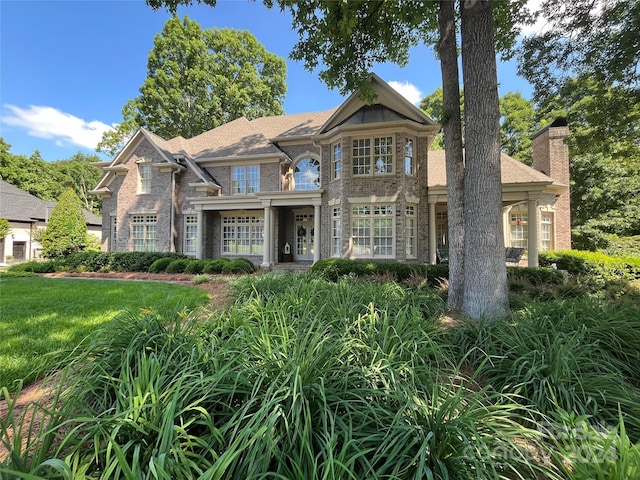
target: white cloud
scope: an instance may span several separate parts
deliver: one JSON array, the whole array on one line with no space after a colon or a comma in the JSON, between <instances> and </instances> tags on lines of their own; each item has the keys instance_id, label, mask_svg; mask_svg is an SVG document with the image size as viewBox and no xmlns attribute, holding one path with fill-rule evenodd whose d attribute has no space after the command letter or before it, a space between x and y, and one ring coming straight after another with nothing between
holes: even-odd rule
<instances>
[{"instance_id":1,"label":"white cloud","mask_svg":"<svg viewBox=\"0 0 640 480\"><path fill-rule=\"evenodd\" d=\"M57 145L66 145L70 144L89 149L95 149L104 132L114 128L98 120L87 121L52 107L32 105L25 109L11 105L4 105L10 113L2 116L2 122L8 125L26 128L29 135L47 139L53 139Z\"/></svg>"},{"instance_id":2,"label":"white cloud","mask_svg":"<svg viewBox=\"0 0 640 480\"><path fill-rule=\"evenodd\" d=\"M527 36L533 34L538 34L543 33L548 30L551 26L543 15L540 13L535 23L531 25L521 25L521 35ZM541 11L543 0L528 0L527 4L527 8L533 13Z\"/></svg>"},{"instance_id":3,"label":"white cloud","mask_svg":"<svg viewBox=\"0 0 640 480\"><path fill-rule=\"evenodd\" d=\"M424 96L420 90L414 85L408 82L389 81L389 85L397 91L408 100L415 105L418 105Z\"/></svg>"}]
</instances>

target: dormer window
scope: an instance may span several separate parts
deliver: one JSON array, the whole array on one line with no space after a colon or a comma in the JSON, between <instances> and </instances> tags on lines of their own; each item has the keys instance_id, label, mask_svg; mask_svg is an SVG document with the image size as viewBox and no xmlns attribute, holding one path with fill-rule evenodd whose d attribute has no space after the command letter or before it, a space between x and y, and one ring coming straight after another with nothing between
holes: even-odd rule
<instances>
[{"instance_id":1,"label":"dormer window","mask_svg":"<svg viewBox=\"0 0 640 480\"><path fill-rule=\"evenodd\" d=\"M138 187L138 194L149 194L151 190L152 168L151 164L145 163L139 163L138 166L138 174L139 178Z\"/></svg>"}]
</instances>

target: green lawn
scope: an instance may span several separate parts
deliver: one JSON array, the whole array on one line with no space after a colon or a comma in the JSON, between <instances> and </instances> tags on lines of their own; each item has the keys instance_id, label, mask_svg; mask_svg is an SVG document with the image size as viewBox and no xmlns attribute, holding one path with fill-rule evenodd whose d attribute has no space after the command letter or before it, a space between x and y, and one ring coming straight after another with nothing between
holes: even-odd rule
<instances>
[{"instance_id":1,"label":"green lawn","mask_svg":"<svg viewBox=\"0 0 640 480\"><path fill-rule=\"evenodd\" d=\"M72 279L55 279L36 277L0 277L0 386L10 386L15 379L33 380L44 369L52 365L100 326L106 324L119 314L126 312L140 313L140 309L152 309L162 315L186 309L193 309L208 302L208 294L202 290L192 287L153 282Z\"/></svg>"}]
</instances>

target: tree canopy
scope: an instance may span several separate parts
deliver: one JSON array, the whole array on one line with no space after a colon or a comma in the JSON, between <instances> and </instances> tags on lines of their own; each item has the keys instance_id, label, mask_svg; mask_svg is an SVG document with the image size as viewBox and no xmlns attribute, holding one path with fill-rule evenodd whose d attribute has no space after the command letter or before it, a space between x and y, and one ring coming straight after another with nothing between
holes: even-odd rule
<instances>
[{"instance_id":1,"label":"tree canopy","mask_svg":"<svg viewBox=\"0 0 640 480\"><path fill-rule=\"evenodd\" d=\"M95 155L86 155L79 152L68 159L53 161L47 161L42 158L39 151L35 150L31 156L12 154L10 150L11 146L0 136L0 178L5 181L41 199L54 201L58 200L67 188L72 188L81 200L83 207L99 215L101 208L101 203L99 198L88 193L98 182L102 175L101 170L90 163L99 162L100 158Z\"/></svg>"},{"instance_id":2,"label":"tree canopy","mask_svg":"<svg viewBox=\"0 0 640 480\"><path fill-rule=\"evenodd\" d=\"M156 36L147 63L147 77L141 87L139 96L127 102L123 108L123 121L115 131L106 132L98 147L99 151L115 156L123 146L123 142L139 127L143 127L166 139L179 136L190 138L242 116L250 119L262 116L283 114L282 106L286 92L286 65L285 60L270 52L249 32L227 29L202 29L199 24L185 16L183 20L175 16L167 21L161 33Z\"/></svg>"}]
</instances>

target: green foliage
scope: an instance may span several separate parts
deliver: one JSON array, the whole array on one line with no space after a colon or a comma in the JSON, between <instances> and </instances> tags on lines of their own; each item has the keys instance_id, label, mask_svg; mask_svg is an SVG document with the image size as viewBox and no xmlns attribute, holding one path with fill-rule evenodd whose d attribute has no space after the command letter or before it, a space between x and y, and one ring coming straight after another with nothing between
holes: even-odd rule
<instances>
[{"instance_id":1,"label":"green foliage","mask_svg":"<svg viewBox=\"0 0 640 480\"><path fill-rule=\"evenodd\" d=\"M150 273L160 273L165 272L168 266L175 259L171 257L164 257L156 260L150 265L149 270Z\"/></svg>"},{"instance_id":2,"label":"green foliage","mask_svg":"<svg viewBox=\"0 0 640 480\"><path fill-rule=\"evenodd\" d=\"M90 164L101 160L95 155L75 154L69 159L53 161L44 161L37 150L29 157L10 153L10 146L0 136L0 178L9 183L43 200L58 201L66 189L72 188L79 198L83 207L99 215L101 208L101 202L99 198L88 193L98 182L102 175L101 170Z\"/></svg>"},{"instance_id":3,"label":"green foliage","mask_svg":"<svg viewBox=\"0 0 640 480\"><path fill-rule=\"evenodd\" d=\"M4 239L9 233L11 231L11 227L10 222L6 219L0 218L0 239Z\"/></svg>"},{"instance_id":4,"label":"green foliage","mask_svg":"<svg viewBox=\"0 0 640 480\"><path fill-rule=\"evenodd\" d=\"M606 254L614 256L616 255L621 256L633 256L640 257L640 235L628 237L619 237L615 235L612 235L608 237L609 242L606 248Z\"/></svg>"},{"instance_id":5,"label":"green foliage","mask_svg":"<svg viewBox=\"0 0 640 480\"><path fill-rule=\"evenodd\" d=\"M208 261L203 270L203 273L208 274L222 274L225 267L231 260L227 258L218 258L213 260Z\"/></svg>"},{"instance_id":6,"label":"green foliage","mask_svg":"<svg viewBox=\"0 0 640 480\"><path fill-rule=\"evenodd\" d=\"M105 271L148 272L152 264L157 260L167 258L171 260L181 258L187 258L182 254L174 253L152 252L81 252L70 255L58 263L59 268L74 271L88 271L92 272Z\"/></svg>"},{"instance_id":7,"label":"green foliage","mask_svg":"<svg viewBox=\"0 0 640 480\"><path fill-rule=\"evenodd\" d=\"M229 274L240 274L247 273L245 274L253 273L256 269L255 265L249 260L245 258L236 258L225 264L222 268L222 273Z\"/></svg>"},{"instance_id":8,"label":"green foliage","mask_svg":"<svg viewBox=\"0 0 640 480\"><path fill-rule=\"evenodd\" d=\"M124 120L117 129L104 136L98 147L99 151L115 156L123 146L123 142L139 127L143 127L166 139L177 137L191 138L215 127L243 116L252 119L257 117L284 113L282 106L286 92L286 63L283 59L267 51L250 32L227 29L202 29L199 24L185 16L184 21L174 15L166 23L161 33L154 38L154 46L149 55L147 66L147 77L140 90L141 95L127 102L122 111Z\"/></svg>"},{"instance_id":9,"label":"green foliage","mask_svg":"<svg viewBox=\"0 0 640 480\"><path fill-rule=\"evenodd\" d=\"M175 259L167 266L166 271L168 273L184 273L187 266L191 260L187 258L182 258L180 259Z\"/></svg>"},{"instance_id":10,"label":"green foliage","mask_svg":"<svg viewBox=\"0 0 640 480\"><path fill-rule=\"evenodd\" d=\"M595 252L577 251L566 251L541 252L539 257L540 265L550 267L553 263L559 270L565 270L572 275L586 275L594 282L603 284L610 281L621 280L635 280L640 279L640 257L626 256L610 256L603 253Z\"/></svg>"},{"instance_id":11,"label":"green foliage","mask_svg":"<svg viewBox=\"0 0 640 480\"><path fill-rule=\"evenodd\" d=\"M30 261L17 264L11 266L8 271L12 273L26 272L39 273L51 273L56 271L56 268L59 263L57 260L49 260L47 261Z\"/></svg>"},{"instance_id":12,"label":"green foliage","mask_svg":"<svg viewBox=\"0 0 640 480\"><path fill-rule=\"evenodd\" d=\"M194 309L208 302L208 294L200 289L156 282L131 282L93 279L87 280L37 277L13 278L4 275L0 276L0 333L0 388L9 387L13 392L17 380L22 379L27 383L40 377L50 371L63 367L68 354L85 342L91 342L99 326L107 324L119 313L129 311L139 312L141 308L151 309L160 317L171 316L185 308Z\"/></svg>"},{"instance_id":13,"label":"green foliage","mask_svg":"<svg viewBox=\"0 0 640 480\"><path fill-rule=\"evenodd\" d=\"M208 262L207 260L197 259L193 259L185 266L185 273L194 274L199 274L203 273L204 268Z\"/></svg>"},{"instance_id":14,"label":"green foliage","mask_svg":"<svg viewBox=\"0 0 640 480\"><path fill-rule=\"evenodd\" d=\"M87 230L86 223L79 198L72 189L67 189L58 202L52 213L42 239L43 256L47 258L59 258L81 250L85 247L86 243Z\"/></svg>"}]
</instances>

